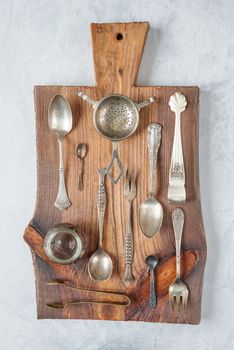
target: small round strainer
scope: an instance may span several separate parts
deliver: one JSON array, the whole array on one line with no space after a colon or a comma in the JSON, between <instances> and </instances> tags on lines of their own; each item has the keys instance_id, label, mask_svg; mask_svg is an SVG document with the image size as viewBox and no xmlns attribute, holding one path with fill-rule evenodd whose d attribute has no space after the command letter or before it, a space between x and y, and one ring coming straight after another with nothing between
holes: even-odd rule
<instances>
[{"instance_id":1,"label":"small round strainer","mask_svg":"<svg viewBox=\"0 0 234 350\"><path fill-rule=\"evenodd\" d=\"M117 183L123 174L123 168L118 155L118 141L125 139L134 133L137 128L139 121L139 113L140 109L155 101L154 96L148 99L139 103L135 103L130 99L124 95L116 94L110 95L101 99L100 101L93 100L82 92L78 92L78 96L91 103L94 109L93 116L93 122L96 129L102 136L112 141L113 145L113 152L112 159L108 167L106 172L113 184ZM117 178L113 178L111 171L114 165L115 159L119 169L119 174Z\"/></svg>"}]
</instances>

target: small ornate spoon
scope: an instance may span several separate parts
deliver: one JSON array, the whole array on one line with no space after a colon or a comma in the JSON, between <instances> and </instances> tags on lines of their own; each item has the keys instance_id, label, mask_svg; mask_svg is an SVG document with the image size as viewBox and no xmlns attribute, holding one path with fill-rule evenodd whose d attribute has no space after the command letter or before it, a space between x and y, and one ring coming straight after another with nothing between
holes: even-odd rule
<instances>
[{"instance_id":1,"label":"small ornate spoon","mask_svg":"<svg viewBox=\"0 0 234 350\"><path fill-rule=\"evenodd\" d=\"M78 159L81 161L81 165L79 173L78 187L81 192L83 189L83 160L85 157L87 153L87 149L85 144L81 143L79 143L76 148L76 152Z\"/></svg>"}]
</instances>

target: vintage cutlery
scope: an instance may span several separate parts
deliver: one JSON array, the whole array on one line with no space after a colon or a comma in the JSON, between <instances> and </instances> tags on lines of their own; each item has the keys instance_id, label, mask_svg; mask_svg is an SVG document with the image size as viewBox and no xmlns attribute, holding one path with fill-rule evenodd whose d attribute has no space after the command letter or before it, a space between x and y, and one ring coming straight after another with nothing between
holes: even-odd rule
<instances>
[{"instance_id":1,"label":"vintage cutlery","mask_svg":"<svg viewBox=\"0 0 234 350\"><path fill-rule=\"evenodd\" d=\"M149 303L152 308L156 307L157 304L155 292L154 272L154 271L158 263L158 257L156 256L151 255L146 258L146 262L150 269L150 296Z\"/></svg>"},{"instance_id":2,"label":"vintage cutlery","mask_svg":"<svg viewBox=\"0 0 234 350\"><path fill-rule=\"evenodd\" d=\"M107 169L103 168L98 169L99 179L98 204L97 202L99 230L99 247L97 251L92 255L89 261L88 268L89 274L92 279L97 280L108 280L111 276L113 268L113 264L111 259L109 255L104 251L102 247L103 237L104 219L106 202L106 197L104 180L105 178L106 170Z\"/></svg>"},{"instance_id":3,"label":"vintage cutlery","mask_svg":"<svg viewBox=\"0 0 234 350\"><path fill-rule=\"evenodd\" d=\"M133 200L136 198L136 177L135 172L131 178L130 179L127 169L124 185L124 195L128 202L128 221L126 230L125 249L125 270L123 278L123 282L127 285L129 285L134 279L132 275L131 269L133 256L133 239L132 234L131 213L131 209Z\"/></svg>"},{"instance_id":4,"label":"vintage cutlery","mask_svg":"<svg viewBox=\"0 0 234 350\"><path fill-rule=\"evenodd\" d=\"M181 113L185 110L187 103L185 96L178 92L170 97L169 105L171 110L175 113L175 121L174 136L172 153L171 160L169 175L168 200L171 203L184 202L186 201L185 180L185 173L183 156L181 136Z\"/></svg>"},{"instance_id":5,"label":"vintage cutlery","mask_svg":"<svg viewBox=\"0 0 234 350\"><path fill-rule=\"evenodd\" d=\"M61 211L69 207L71 203L68 197L65 185L64 173L63 156L63 147L64 137L71 131L72 127L72 112L69 104L67 100L61 95L56 95L51 101L48 110L48 122L50 130L56 135L58 140L59 146L59 155L60 159L59 170L59 187L57 197L54 205Z\"/></svg>"},{"instance_id":6,"label":"vintage cutlery","mask_svg":"<svg viewBox=\"0 0 234 350\"><path fill-rule=\"evenodd\" d=\"M70 285L67 281L52 280L47 283L48 286L63 286L66 288L76 291L83 292L83 291L87 294L94 294L106 297L117 297L117 299L122 299L122 302L121 300L101 301L92 301L81 300L72 302L60 303L51 303L47 304L48 307L54 309L62 309L67 306L71 305L88 304L100 304L111 305L122 306L126 306L130 305L131 301L129 297L125 294L112 292L96 290L91 290L86 288L74 287Z\"/></svg>"},{"instance_id":7,"label":"vintage cutlery","mask_svg":"<svg viewBox=\"0 0 234 350\"><path fill-rule=\"evenodd\" d=\"M76 148L76 154L79 160L81 165L79 173L78 186L79 190L82 191L83 189L83 161L85 157L87 152L87 148L85 144L81 143L79 143Z\"/></svg>"},{"instance_id":8,"label":"vintage cutlery","mask_svg":"<svg viewBox=\"0 0 234 350\"><path fill-rule=\"evenodd\" d=\"M48 256L50 260L56 263L63 264L70 264L78 259L82 257L85 251L85 244L84 237L82 233L78 231L78 229L69 224L58 224L51 228L47 233L44 240L44 247L46 255Z\"/></svg>"},{"instance_id":9,"label":"vintage cutlery","mask_svg":"<svg viewBox=\"0 0 234 350\"><path fill-rule=\"evenodd\" d=\"M148 198L144 202L140 204L139 211L139 224L143 233L150 238L159 232L162 224L163 218L163 210L161 205L154 196L155 171L158 151L160 145L161 137L161 127L158 123L153 123L148 125L147 129L148 143L148 149L150 169L149 186L149 191Z\"/></svg>"},{"instance_id":10,"label":"vintage cutlery","mask_svg":"<svg viewBox=\"0 0 234 350\"><path fill-rule=\"evenodd\" d=\"M115 94L107 96L98 101L93 100L82 92L78 92L78 96L91 104L94 110L93 115L93 122L96 129L102 136L112 141L113 147L112 159L106 171L106 173L111 180L113 184L117 184L123 173L123 167L118 154L118 142L132 135L138 127L139 121L139 113L140 109L155 101L155 97L152 97L139 103L135 103L127 97L119 94ZM115 179L111 173L115 160L117 163L119 174Z\"/></svg>"},{"instance_id":11,"label":"vintage cutlery","mask_svg":"<svg viewBox=\"0 0 234 350\"><path fill-rule=\"evenodd\" d=\"M175 238L176 248L176 277L175 282L172 283L169 288L169 301L171 306L173 310L177 307L178 311L179 310L181 305L184 309L185 308L188 300L189 291L185 283L181 280L180 275L180 257L181 243L184 221L184 213L182 209L181 208L177 208L173 210L172 215L172 219Z\"/></svg>"}]
</instances>

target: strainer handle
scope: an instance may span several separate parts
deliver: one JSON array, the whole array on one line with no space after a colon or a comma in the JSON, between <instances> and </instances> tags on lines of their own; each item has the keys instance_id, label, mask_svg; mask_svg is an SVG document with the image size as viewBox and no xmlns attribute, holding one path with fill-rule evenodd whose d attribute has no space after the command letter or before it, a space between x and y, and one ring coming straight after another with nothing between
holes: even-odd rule
<instances>
[{"instance_id":1,"label":"strainer handle","mask_svg":"<svg viewBox=\"0 0 234 350\"><path fill-rule=\"evenodd\" d=\"M139 110L148 105L151 103L155 102L156 100L156 98L155 97L152 97L148 98L149 99L143 101L139 103L136 103L136 106L138 110Z\"/></svg>"},{"instance_id":2,"label":"strainer handle","mask_svg":"<svg viewBox=\"0 0 234 350\"><path fill-rule=\"evenodd\" d=\"M78 93L76 94L84 100L91 104L93 107L99 102L95 100L94 100L82 92L80 91L81 92L76 92Z\"/></svg>"},{"instance_id":3,"label":"strainer handle","mask_svg":"<svg viewBox=\"0 0 234 350\"><path fill-rule=\"evenodd\" d=\"M109 177L112 183L113 184L117 184L119 180L123 174L123 167L121 162L119 158L118 151L118 142L112 142L113 147L112 158L110 163L106 171L107 176ZM119 175L115 178L112 176L111 172L114 166L114 162L116 161L118 169L119 169Z\"/></svg>"}]
</instances>

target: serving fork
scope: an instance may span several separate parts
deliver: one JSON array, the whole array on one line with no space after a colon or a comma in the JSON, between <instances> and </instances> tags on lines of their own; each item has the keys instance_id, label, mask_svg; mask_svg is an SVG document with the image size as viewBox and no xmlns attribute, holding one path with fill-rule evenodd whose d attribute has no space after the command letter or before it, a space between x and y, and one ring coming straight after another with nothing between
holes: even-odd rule
<instances>
[{"instance_id":1,"label":"serving fork","mask_svg":"<svg viewBox=\"0 0 234 350\"><path fill-rule=\"evenodd\" d=\"M133 247L132 227L131 220L131 213L132 203L136 196L137 191L136 190L136 173L134 172L130 179L129 175L128 170L127 168L124 184L124 195L128 202L128 221L126 230L125 247L125 270L123 278L123 282L127 285L129 285L134 279L132 272Z\"/></svg>"},{"instance_id":2,"label":"serving fork","mask_svg":"<svg viewBox=\"0 0 234 350\"><path fill-rule=\"evenodd\" d=\"M184 211L180 208L175 208L172 213L172 220L175 238L176 246L176 278L174 282L170 285L169 290L169 301L172 308L174 311L177 307L178 312L181 308L183 309L186 307L188 299L189 292L187 287L185 283L181 280L180 275L181 277L180 268L180 259L181 243L184 221Z\"/></svg>"}]
</instances>

